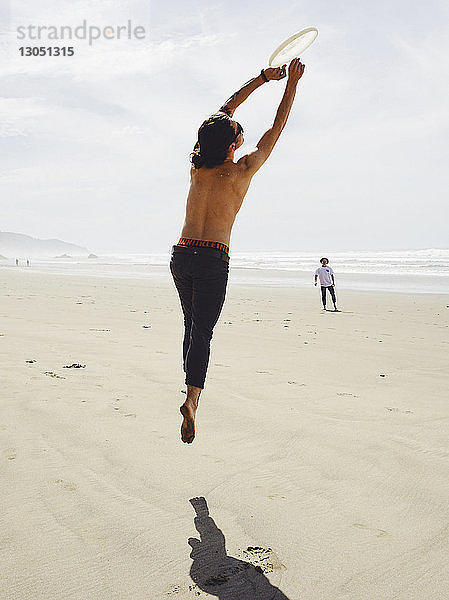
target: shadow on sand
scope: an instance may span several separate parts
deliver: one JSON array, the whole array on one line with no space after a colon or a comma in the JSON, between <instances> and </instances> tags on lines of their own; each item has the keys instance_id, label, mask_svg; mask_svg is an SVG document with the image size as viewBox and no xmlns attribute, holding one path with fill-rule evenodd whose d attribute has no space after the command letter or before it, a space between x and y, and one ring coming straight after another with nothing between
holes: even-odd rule
<instances>
[{"instance_id":1,"label":"shadow on sand","mask_svg":"<svg viewBox=\"0 0 449 600\"><path fill-rule=\"evenodd\" d=\"M204 497L190 499L190 501L196 513L194 523L201 539L189 538L188 542L192 548L190 557L194 560L189 573L192 579L200 589L222 600L289 600L277 587L270 583L260 566L255 566L248 562L231 557L226 554L224 535L209 515L208 505Z\"/></svg>"}]
</instances>

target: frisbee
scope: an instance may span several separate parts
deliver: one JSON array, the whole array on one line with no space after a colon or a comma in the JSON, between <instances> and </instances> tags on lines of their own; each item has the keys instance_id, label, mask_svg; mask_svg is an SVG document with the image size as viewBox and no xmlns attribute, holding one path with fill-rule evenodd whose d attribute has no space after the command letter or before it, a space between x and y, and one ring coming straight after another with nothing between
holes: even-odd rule
<instances>
[{"instance_id":1,"label":"frisbee","mask_svg":"<svg viewBox=\"0 0 449 600\"><path fill-rule=\"evenodd\" d=\"M292 35L276 48L276 49L270 57L269 62L269 67L279 67L289 62L293 59L300 56L315 40L318 34L318 29L311 27L302 30Z\"/></svg>"}]
</instances>

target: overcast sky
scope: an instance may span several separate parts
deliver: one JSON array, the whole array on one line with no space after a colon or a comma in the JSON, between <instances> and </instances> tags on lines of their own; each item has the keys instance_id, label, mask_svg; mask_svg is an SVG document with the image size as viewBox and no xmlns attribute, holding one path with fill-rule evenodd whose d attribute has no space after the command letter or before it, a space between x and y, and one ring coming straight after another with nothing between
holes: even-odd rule
<instances>
[{"instance_id":1,"label":"overcast sky","mask_svg":"<svg viewBox=\"0 0 449 600\"><path fill-rule=\"evenodd\" d=\"M81 244L96 252L140 252L165 251L176 242L181 229L189 181L189 157L200 123L245 82L258 74L277 44L296 31L312 25L320 29L316 43L303 56L306 67L287 126L270 159L255 176L233 229L232 250L386 249L448 247L448 243L449 5L446 1L365 0L243 1L188 0L146 1L15 0L1 5L0 140L2 148L0 229ZM85 18L89 25L115 26L128 22L145 27L145 40L73 41L75 57L20 57L20 45L63 45L59 42L17 40L18 25L80 25ZM285 80L261 86L234 114L246 130L244 150L250 150L272 121L285 85Z\"/></svg>"}]
</instances>

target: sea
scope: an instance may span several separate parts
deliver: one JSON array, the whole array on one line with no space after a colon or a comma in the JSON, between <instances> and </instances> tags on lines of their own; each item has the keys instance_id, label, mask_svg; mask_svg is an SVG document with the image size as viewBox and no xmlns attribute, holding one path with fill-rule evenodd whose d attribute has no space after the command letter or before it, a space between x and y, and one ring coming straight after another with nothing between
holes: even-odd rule
<instances>
[{"instance_id":1,"label":"sea","mask_svg":"<svg viewBox=\"0 0 449 600\"><path fill-rule=\"evenodd\" d=\"M327 251L327 256L334 271L337 287L345 289L373 290L410 293L430 293L449 294L449 249L423 249L417 250L373 251ZM134 254L104 254L97 257L30 258L30 266L26 268L26 258L19 258L19 267L15 266L15 259L1 260L0 268L26 269L38 272L104 277L169 279L170 251L162 253ZM230 282L247 286L304 287L312 286L315 270L319 265L320 254L316 252L282 252L278 251L252 252L237 252L231 252L230 273Z\"/></svg>"}]
</instances>

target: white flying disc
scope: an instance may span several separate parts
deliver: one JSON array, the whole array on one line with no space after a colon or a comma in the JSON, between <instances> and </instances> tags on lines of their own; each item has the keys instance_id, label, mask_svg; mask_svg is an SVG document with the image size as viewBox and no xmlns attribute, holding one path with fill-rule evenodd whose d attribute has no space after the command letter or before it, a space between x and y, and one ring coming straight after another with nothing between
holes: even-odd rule
<instances>
[{"instance_id":1,"label":"white flying disc","mask_svg":"<svg viewBox=\"0 0 449 600\"><path fill-rule=\"evenodd\" d=\"M300 56L314 41L318 34L318 29L311 27L302 30L292 35L276 48L276 49L270 57L269 62L269 67L278 67L288 63L293 59Z\"/></svg>"}]
</instances>

